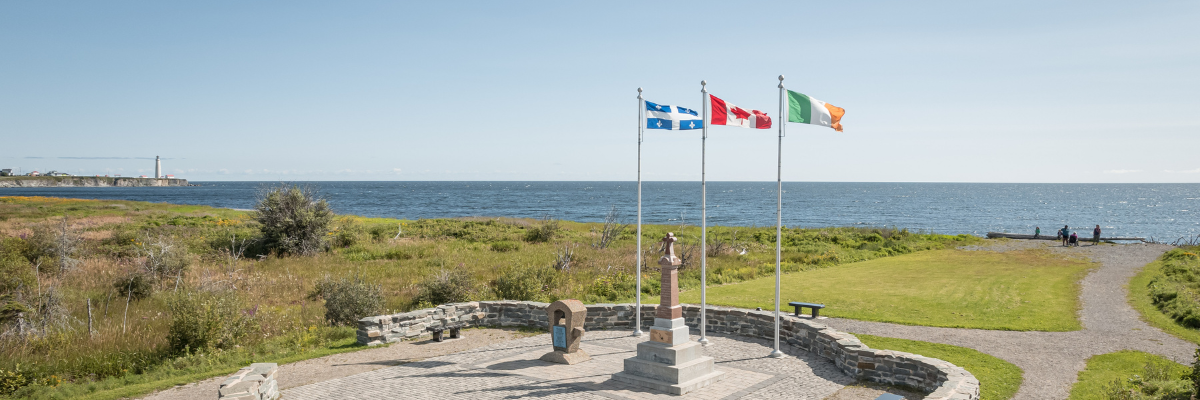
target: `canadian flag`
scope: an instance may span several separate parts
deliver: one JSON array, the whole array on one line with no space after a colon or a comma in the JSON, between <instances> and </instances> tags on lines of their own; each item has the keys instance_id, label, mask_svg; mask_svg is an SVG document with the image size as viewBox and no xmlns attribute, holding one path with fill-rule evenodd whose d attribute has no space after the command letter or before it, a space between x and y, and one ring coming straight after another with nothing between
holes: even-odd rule
<instances>
[{"instance_id":1,"label":"canadian flag","mask_svg":"<svg viewBox=\"0 0 1200 400\"><path fill-rule=\"evenodd\" d=\"M711 114L710 125L719 125L738 126L746 128L768 129L771 128L771 118L766 114L757 110L745 110L727 102L710 94L710 103Z\"/></svg>"}]
</instances>

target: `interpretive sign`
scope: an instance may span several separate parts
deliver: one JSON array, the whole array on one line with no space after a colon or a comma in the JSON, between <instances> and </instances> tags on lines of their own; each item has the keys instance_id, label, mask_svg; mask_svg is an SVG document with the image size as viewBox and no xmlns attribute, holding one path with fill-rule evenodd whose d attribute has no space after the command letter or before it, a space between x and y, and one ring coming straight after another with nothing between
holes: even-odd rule
<instances>
[{"instance_id":1,"label":"interpretive sign","mask_svg":"<svg viewBox=\"0 0 1200 400\"><path fill-rule=\"evenodd\" d=\"M553 347L560 348L567 348L566 339L566 326L552 326L552 341Z\"/></svg>"},{"instance_id":2,"label":"interpretive sign","mask_svg":"<svg viewBox=\"0 0 1200 400\"><path fill-rule=\"evenodd\" d=\"M541 360L558 363L573 364L589 360L590 356L580 348L581 339L584 333L583 325L586 318L587 310L580 300L568 299L554 302L547 307L547 321L550 329L553 351L544 355Z\"/></svg>"}]
</instances>

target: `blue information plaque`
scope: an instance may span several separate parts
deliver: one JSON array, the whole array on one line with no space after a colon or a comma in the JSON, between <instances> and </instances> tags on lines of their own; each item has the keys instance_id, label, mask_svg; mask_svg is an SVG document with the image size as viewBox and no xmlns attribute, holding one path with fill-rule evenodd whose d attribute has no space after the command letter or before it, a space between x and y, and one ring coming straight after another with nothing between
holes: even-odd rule
<instances>
[{"instance_id":1,"label":"blue information plaque","mask_svg":"<svg viewBox=\"0 0 1200 400\"><path fill-rule=\"evenodd\" d=\"M552 339L554 347L567 348L566 341L567 343L565 326L552 326Z\"/></svg>"}]
</instances>

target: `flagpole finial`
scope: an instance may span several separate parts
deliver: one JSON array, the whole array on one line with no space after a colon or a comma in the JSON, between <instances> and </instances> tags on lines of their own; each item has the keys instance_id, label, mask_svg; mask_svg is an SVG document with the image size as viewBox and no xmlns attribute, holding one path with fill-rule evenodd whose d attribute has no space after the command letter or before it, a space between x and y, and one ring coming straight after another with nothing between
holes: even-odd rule
<instances>
[{"instance_id":1,"label":"flagpole finial","mask_svg":"<svg viewBox=\"0 0 1200 400\"><path fill-rule=\"evenodd\" d=\"M701 81L702 88L701 92L703 93L707 93L705 86L706 86L706 81L704 80Z\"/></svg>"},{"instance_id":2,"label":"flagpole finial","mask_svg":"<svg viewBox=\"0 0 1200 400\"><path fill-rule=\"evenodd\" d=\"M784 75L780 74L778 78L780 82L778 86L779 88L783 88L783 82L785 78Z\"/></svg>"},{"instance_id":3,"label":"flagpole finial","mask_svg":"<svg viewBox=\"0 0 1200 400\"><path fill-rule=\"evenodd\" d=\"M638 99L642 99L642 92L643 90L640 86L637 90L639 94L638 95Z\"/></svg>"}]
</instances>

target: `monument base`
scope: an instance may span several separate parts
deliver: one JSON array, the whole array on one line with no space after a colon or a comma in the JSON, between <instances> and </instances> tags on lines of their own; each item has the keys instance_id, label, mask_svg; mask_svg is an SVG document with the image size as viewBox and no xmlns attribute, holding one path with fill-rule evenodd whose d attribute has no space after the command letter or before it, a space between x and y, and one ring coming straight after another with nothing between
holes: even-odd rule
<instances>
[{"instance_id":1,"label":"monument base","mask_svg":"<svg viewBox=\"0 0 1200 400\"><path fill-rule=\"evenodd\" d=\"M571 365L591 360L591 356L581 349L573 353L567 353L560 351L553 351L542 356L539 360L550 362Z\"/></svg>"},{"instance_id":2,"label":"monument base","mask_svg":"<svg viewBox=\"0 0 1200 400\"><path fill-rule=\"evenodd\" d=\"M720 380L723 376L724 372L720 371L715 371L707 375L685 382L674 384L657 380L634 375L624 372L619 372L611 376L615 381L646 388L675 395L681 395L696 391L713 383Z\"/></svg>"},{"instance_id":3,"label":"monument base","mask_svg":"<svg viewBox=\"0 0 1200 400\"><path fill-rule=\"evenodd\" d=\"M642 342L637 345L637 356L624 360L624 371L613 375L613 379L617 381L673 394L680 395L697 390L721 379L724 373L716 370L713 358L703 355L701 344L690 339L682 318L668 320L657 318L651 332L651 341Z\"/></svg>"}]
</instances>

